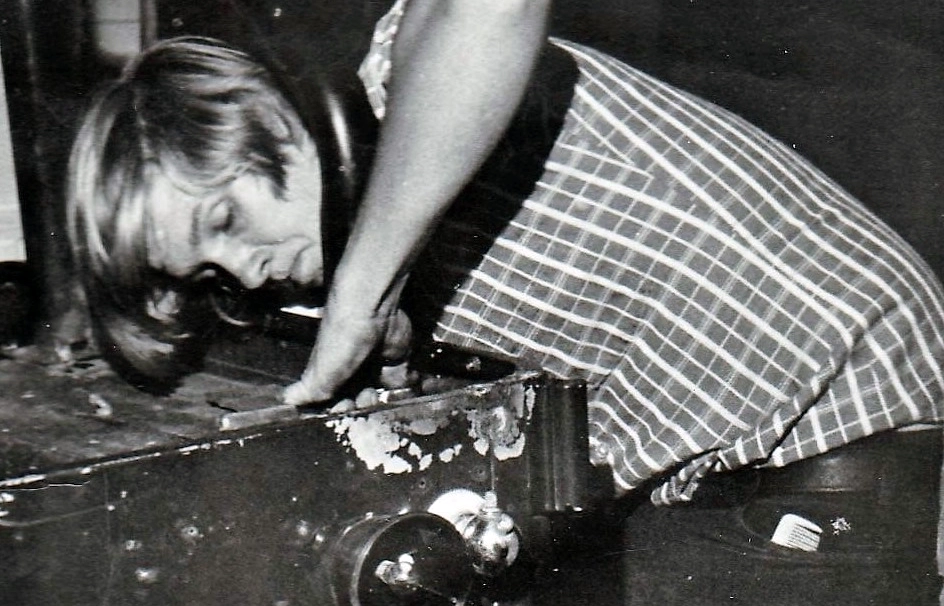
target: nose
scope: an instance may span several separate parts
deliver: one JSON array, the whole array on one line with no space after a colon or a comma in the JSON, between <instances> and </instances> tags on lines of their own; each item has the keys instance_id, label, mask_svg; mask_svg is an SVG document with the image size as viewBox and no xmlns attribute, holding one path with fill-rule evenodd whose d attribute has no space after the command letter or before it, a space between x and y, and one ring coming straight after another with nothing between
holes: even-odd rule
<instances>
[{"instance_id":1,"label":"nose","mask_svg":"<svg viewBox=\"0 0 944 606\"><path fill-rule=\"evenodd\" d=\"M230 246L222 252L215 263L235 277L246 289L253 289L262 286L268 279L268 267L271 260L271 251L266 246L256 246L245 244Z\"/></svg>"}]
</instances>

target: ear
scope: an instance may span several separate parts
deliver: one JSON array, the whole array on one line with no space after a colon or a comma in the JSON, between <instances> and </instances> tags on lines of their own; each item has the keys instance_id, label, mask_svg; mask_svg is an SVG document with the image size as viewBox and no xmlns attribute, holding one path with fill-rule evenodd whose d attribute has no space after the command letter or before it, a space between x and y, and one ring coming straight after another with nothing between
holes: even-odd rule
<instances>
[{"instance_id":1,"label":"ear","mask_svg":"<svg viewBox=\"0 0 944 606\"><path fill-rule=\"evenodd\" d=\"M90 288L84 287L86 295L93 336L102 356L120 376L140 389L155 393L168 393L174 389L181 378L199 368L210 340L203 337L215 327L216 319L208 308L206 294L195 290L191 292L165 285L156 287L137 298L132 306L116 301L102 287Z\"/></svg>"},{"instance_id":2,"label":"ear","mask_svg":"<svg viewBox=\"0 0 944 606\"><path fill-rule=\"evenodd\" d=\"M313 139L304 132L302 136L293 138L294 143L282 146L281 152L285 160L286 166L295 166L313 170L316 175L320 176L322 170L320 156L320 151L317 147Z\"/></svg>"},{"instance_id":3,"label":"ear","mask_svg":"<svg viewBox=\"0 0 944 606\"><path fill-rule=\"evenodd\" d=\"M188 354L192 339L184 338L177 340L167 338L159 330L121 314L103 310L94 307L91 314L93 334L102 356L118 374L134 386L151 393L164 394L173 391L182 376L194 370L196 365Z\"/></svg>"}]
</instances>

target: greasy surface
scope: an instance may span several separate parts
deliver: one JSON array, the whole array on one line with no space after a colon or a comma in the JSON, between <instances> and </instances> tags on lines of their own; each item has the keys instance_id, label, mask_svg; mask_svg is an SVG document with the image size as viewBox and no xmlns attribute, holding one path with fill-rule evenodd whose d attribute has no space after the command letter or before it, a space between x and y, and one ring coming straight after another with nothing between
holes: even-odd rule
<instances>
[{"instance_id":1,"label":"greasy surface","mask_svg":"<svg viewBox=\"0 0 944 606\"><path fill-rule=\"evenodd\" d=\"M225 407L238 384L209 376L195 376L171 398L155 398L134 391L94 364L80 372L3 361L0 374L4 396L2 458L18 472L0 479L0 601L22 605L81 604L331 604L326 591L349 584L352 562L373 543L340 541L347 531L427 509L441 494L459 488L479 493L495 490L501 507L517 522L527 552L518 571L495 585L469 589L494 597L528 593L532 568L549 553L551 521L586 508L586 437L572 421L587 415L581 386L548 382L538 373L520 373L494 382L343 413L310 413L294 421L224 433L216 429L220 411L205 403L210 398ZM416 543L397 544L394 555L424 548L425 534ZM555 454L570 453L571 468Z\"/></svg>"},{"instance_id":2,"label":"greasy surface","mask_svg":"<svg viewBox=\"0 0 944 606\"><path fill-rule=\"evenodd\" d=\"M98 459L113 457L141 450L172 447L214 434L227 402L237 397L270 399L277 404L275 387L262 387L203 373L192 375L171 397L158 397L139 391L121 380L96 359L69 366L46 366L9 359L0 359L0 471L5 478L40 472L55 468L75 466Z\"/></svg>"}]
</instances>

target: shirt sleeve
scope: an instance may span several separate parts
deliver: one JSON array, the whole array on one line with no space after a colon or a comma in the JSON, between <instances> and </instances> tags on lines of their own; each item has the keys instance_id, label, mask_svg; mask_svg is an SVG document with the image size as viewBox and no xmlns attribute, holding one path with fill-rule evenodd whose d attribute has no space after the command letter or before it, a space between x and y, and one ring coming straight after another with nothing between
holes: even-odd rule
<instances>
[{"instance_id":1,"label":"shirt sleeve","mask_svg":"<svg viewBox=\"0 0 944 606\"><path fill-rule=\"evenodd\" d=\"M386 88L389 81L391 70L391 50L408 0L398 0L391 8L376 24L369 49L367 54L359 67L358 74L364 86L369 102L376 117L382 120L385 114L387 93Z\"/></svg>"}]
</instances>

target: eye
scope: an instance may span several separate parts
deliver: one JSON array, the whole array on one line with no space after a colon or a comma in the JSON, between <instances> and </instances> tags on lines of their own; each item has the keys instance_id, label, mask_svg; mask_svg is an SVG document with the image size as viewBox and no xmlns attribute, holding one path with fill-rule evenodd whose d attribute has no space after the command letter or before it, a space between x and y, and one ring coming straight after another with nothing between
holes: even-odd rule
<instances>
[{"instance_id":1,"label":"eye","mask_svg":"<svg viewBox=\"0 0 944 606\"><path fill-rule=\"evenodd\" d=\"M234 222L234 211L232 201L226 198L224 198L212 205L207 214L205 222L206 228L213 233L225 233L232 229Z\"/></svg>"}]
</instances>

